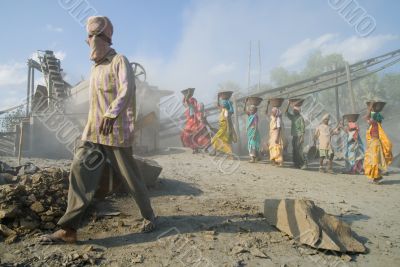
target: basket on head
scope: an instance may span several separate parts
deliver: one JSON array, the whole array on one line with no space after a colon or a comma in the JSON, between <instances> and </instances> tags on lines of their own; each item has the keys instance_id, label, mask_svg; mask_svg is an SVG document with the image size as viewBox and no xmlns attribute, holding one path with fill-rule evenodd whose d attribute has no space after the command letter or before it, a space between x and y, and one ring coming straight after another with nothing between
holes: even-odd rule
<instances>
[{"instance_id":1,"label":"basket on head","mask_svg":"<svg viewBox=\"0 0 400 267\"><path fill-rule=\"evenodd\" d=\"M343 119L345 119L350 122L356 122L358 119L360 114L345 114L344 116L343 114Z\"/></svg>"},{"instance_id":2,"label":"basket on head","mask_svg":"<svg viewBox=\"0 0 400 267\"><path fill-rule=\"evenodd\" d=\"M271 98L270 100L269 98L270 105L273 107L277 107L277 108L281 107L282 104L284 100L284 98Z\"/></svg>"},{"instance_id":3,"label":"basket on head","mask_svg":"<svg viewBox=\"0 0 400 267\"><path fill-rule=\"evenodd\" d=\"M292 98L293 99L289 99L289 103L293 106L298 106L298 107L302 106L303 102L305 101L304 99Z\"/></svg>"},{"instance_id":4,"label":"basket on head","mask_svg":"<svg viewBox=\"0 0 400 267\"><path fill-rule=\"evenodd\" d=\"M380 101L375 101L377 102L371 101L369 101L366 103L368 107L372 104L372 107L373 111L377 112L381 112L386 104L386 102Z\"/></svg>"},{"instance_id":5,"label":"basket on head","mask_svg":"<svg viewBox=\"0 0 400 267\"><path fill-rule=\"evenodd\" d=\"M218 98L226 100L230 99L231 95L232 97L233 91L222 91L224 92L219 92L218 94Z\"/></svg>"},{"instance_id":6,"label":"basket on head","mask_svg":"<svg viewBox=\"0 0 400 267\"><path fill-rule=\"evenodd\" d=\"M257 106L261 104L259 103L261 103L263 99L259 97L248 97L246 100L248 105L252 105Z\"/></svg>"},{"instance_id":7,"label":"basket on head","mask_svg":"<svg viewBox=\"0 0 400 267\"><path fill-rule=\"evenodd\" d=\"M196 88L188 88L181 91L181 92L185 97L190 96L190 97L193 96L195 89Z\"/></svg>"}]
</instances>

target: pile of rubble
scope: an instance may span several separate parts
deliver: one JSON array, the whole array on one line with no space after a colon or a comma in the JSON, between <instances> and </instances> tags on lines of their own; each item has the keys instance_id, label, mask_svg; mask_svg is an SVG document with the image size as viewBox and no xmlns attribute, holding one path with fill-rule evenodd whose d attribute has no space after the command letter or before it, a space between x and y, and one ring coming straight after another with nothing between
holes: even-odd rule
<instances>
[{"instance_id":1,"label":"pile of rubble","mask_svg":"<svg viewBox=\"0 0 400 267\"><path fill-rule=\"evenodd\" d=\"M68 183L68 171L58 168L45 168L40 170L35 166L28 164L17 170L18 174L10 172L0 174L4 177L8 177L7 181L12 183L0 185L0 241L3 236L5 243L11 243L23 236L40 232L52 230L56 227L56 223L63 214L66 208L67 203Z\"/></svg>"}]
</instances>

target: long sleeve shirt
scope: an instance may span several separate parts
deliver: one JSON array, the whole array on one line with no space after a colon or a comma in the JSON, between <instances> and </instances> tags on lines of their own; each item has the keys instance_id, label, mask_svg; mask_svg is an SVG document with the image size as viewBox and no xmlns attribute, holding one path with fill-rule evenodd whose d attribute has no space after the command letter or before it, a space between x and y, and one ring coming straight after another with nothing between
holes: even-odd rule
<instances>
[{"instance_id":1,"label":"long sleeve shirt","mask_svg":"<svg viewBox=\"0 0 400 267\"><path fill-rule=\"evenodd\" d=\"M294 136L299 136L304 135L305 131L305 122L303 118L300 114L291 114L290 112L286 112L286 116L291 120L291 135Z\"/></svg>"},{"instance_id":2,"label":"long sleeve shirt","mask_svg":"<svg viewBox=\"0 0 400 267\"><path fill-rule=\"evenodd\" d=\"M112 49L107 55L104 60L97 64L93 65L91 70L89 92L89 111L87 123L82 136L82 140L105 145L119 147L128 147L132 145L134 134L134 125L136 109L135 89L136 91L135 80L133 70L128 60L125 56L118 54ZM103 117L116 118L112 132L106 136L99 134L100 123Z\"/></svg>"}]
</instances>

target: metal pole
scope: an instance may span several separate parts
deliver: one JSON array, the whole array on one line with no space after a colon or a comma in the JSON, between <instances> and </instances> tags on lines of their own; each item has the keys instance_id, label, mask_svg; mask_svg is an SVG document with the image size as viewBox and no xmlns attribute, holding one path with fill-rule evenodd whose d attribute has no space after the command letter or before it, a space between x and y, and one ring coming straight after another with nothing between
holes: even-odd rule
<instances>
[{"instance_id":1,"label":"metal pole","mask_svg":"<svg viewBox=\"0 0 400 267\"><path fill-rule=\"evenodd\" d=\"M234 123L235 123L236 132L237 136L237 141L239 149L238 154L240 155L242 147L241 146L241 138L240 131L239 118L238 120L239 113L237 105L237 101L236 96L233 96L233 104L235 112L234 114L235 119Z\"/></svg>"},{"instance_id":2,"label":"metal pole","mask_svg":"<svg viewBox=\"0 0 400 267\"><path fill-rule=\"evenodd\" d=\"M351 102L352 109L352 113L354 113L356 112L355 101L354 90L353 92L351 77L349 65L346 61L345 66L346 72L348 84L348 88L350 92Z\"/></svg>"},{"instance_id":3,"label":"metal pole","mask_svg":"<svg viewBox=\"0 0 400 267\"><path fill-rule=\"evenodd\" d=\"M34 73L35 69L34 68L30 68L32 69L31 85L31 91L30 89L31 93L30 102L31 103L30 108L30 113L32 109L32 103L34 96Z\"/></svg>"},{"instance_id":4,"label":"metal pole","mask_svg":"<svg viewBox=\"0 0 400 267\"><path fill-rule=\"evenodd\" d=\"M22 147L23 145L23 124L25 123L21 122L20 127L20 137L19 141L18 158L18 165L21 165Z\"/></svg>"},{"instance_id":5,"label":"metal pole","mask_svg":"<svg viewBox=\"0 0 400 267\"><path fill-rule=\"evenodd\" d=\"M340 121L339 100L339 95L338 86L336 86L335 88L335 92L336 108L336 115L337 121ZM336 85L338 82L338 74L336 71L335 76L336 76L335 81ZM335 65L335 69L337 69L337 65Z\"/></svg>"},{"instance_id":6,"label":"metal pole","mask_svg":"<svg viewBox=\"0 0 400 267\"><path fill-rule=\"evenodd\" d=\"M261 55L260 40L258 42L258 51L259 67L259 76L258 87L258 91L260 91L261 77L262 68L261 61Z\"/></svg>"},{"instance_id":7,"label":"metal pole","mask_svg":"<svg viewBox=\"0 0 400 267\"><path fill-rule=\"evenodd\" d=\"M30 83L31 75L31 71L30 60L28 60L28 72L27 89L27 100L26 111L26 115L27 117L29 113L29 109L30 101L29 99L30 95L30 89L31 81Z\"/></svg>"},{"instance_id":8,"label":"metal pole","mask_svg":"<svg viewBox=\"0 0 400 267\"><path fill-rule=\"evenodd\" d=\"M250 89L250 78L251 74L250 76L251 64L251 53L252 47L252 43L250 40L249 54L249 58L248 73L248 93Z\"/></svg>"}]
</instances>

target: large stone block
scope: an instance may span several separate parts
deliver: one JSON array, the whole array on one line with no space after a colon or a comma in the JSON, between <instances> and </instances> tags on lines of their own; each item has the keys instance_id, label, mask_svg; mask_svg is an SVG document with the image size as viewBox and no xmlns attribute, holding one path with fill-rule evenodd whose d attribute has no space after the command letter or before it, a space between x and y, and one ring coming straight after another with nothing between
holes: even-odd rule
<instances>
[{"instance_id":1,"label":"large stone block","mask_svg":"<svg viewBox=\"0 0 400 267\"><path fill-rule=\"evenodd\" d=\"M267 199L264 203L264 215L269 223L299 242L321 250L329 250L341 252L348 252L365 253L366 249L364 245L356 239L349 225L336 217L327 213L322 209L316 206L313 201L308 200L290 199Z\"/></svg>"}]
</instances>

